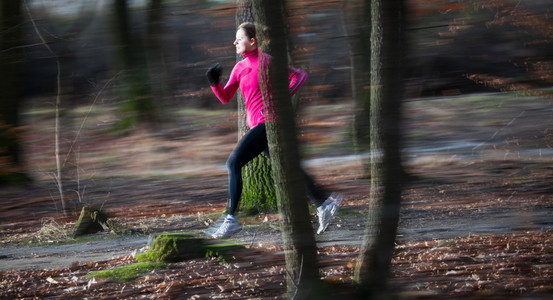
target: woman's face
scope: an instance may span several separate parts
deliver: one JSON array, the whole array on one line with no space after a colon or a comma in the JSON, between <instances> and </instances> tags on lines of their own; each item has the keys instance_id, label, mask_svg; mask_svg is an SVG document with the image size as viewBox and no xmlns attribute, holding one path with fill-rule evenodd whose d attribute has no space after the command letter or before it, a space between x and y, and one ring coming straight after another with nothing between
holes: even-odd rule
<instances>
[{"instance_id":1,"label":"woman's face","mask_svg":"<svg viewBox=\"0 0 553 300\"><path fill-rule=\"evenodd\" d=\"M250 39L246 34L244 30L243 29L239 29L236 33L236 40L235 38L234 44L236 48L236 53L239 54L250 51L256 48L257 47L256 40L255 38Z\"/></svg>"}]
</instances>

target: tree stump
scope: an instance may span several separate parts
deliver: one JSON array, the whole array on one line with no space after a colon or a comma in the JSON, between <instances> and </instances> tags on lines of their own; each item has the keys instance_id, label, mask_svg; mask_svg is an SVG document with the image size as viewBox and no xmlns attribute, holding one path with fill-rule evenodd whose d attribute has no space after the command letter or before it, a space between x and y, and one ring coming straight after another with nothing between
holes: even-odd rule
<instances>
[{"instance_id":1,"label":"tree stump","mask_svg":"<svg viewBox=\"0 0 553 300\"><path fill-rule=\"evenodd\" d=\"M88 234L96 233L102 231L107 231L110 229L107 222L108 218L104 212L100 210L87 207L83 207L80 215L76 223L72 234L73 238Z\"/></svg>"}]
</instances>

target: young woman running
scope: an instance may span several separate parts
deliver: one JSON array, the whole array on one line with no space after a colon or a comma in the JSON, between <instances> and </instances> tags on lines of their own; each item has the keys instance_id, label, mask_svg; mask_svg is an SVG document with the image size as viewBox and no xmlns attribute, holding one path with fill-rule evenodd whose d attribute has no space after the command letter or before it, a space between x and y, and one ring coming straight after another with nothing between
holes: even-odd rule
<instances>
[{"instance_id":1,"label":"young woman running","mask_svg":"<svg viewBox=\"0 0 553 300\"><path fill-rule=\"evenodd\" d=\"M218 63L208 69L206 75L213 91L217 97L223 104L228 103L240 87L246 106L247 122L250 130L239 142L229 158L226 165L229 173L229 191L228 212L223 222L214 232L210 233L212 237L217 238L227 237L241 230L241 226L235 214L242 192L242 177L241 170L243 166L263 152L268 153L268 148L262 95L258 79L258 70L261 55L270 60L270 56L258 49L255 24L247 22L240 25L237 29L234 43L237 54L242 54L244 59L236 64L231 72L228 82L224 86L219 82L222 70ZM338 209L343 198L341 194L333 194L327 198L315 186L311 178L304 172L308 196L316 206L319 222L317 234L321 234L327 227ZM295 94L306 80L307 76L305 71L289 67L289 89L290 95Z\"/></svg>"}]
</instances>

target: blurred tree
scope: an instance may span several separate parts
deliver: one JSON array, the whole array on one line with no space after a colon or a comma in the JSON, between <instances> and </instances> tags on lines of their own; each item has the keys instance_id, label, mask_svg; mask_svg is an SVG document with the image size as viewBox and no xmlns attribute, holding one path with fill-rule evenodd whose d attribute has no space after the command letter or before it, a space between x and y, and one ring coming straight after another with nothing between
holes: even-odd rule
<instances>
[{"instance_id":1,"label":"blurred tree","mask_svg":"<svg viewBox=\"0 0 553 300\"><path fill-rule=\"evenodd\" d=\"M241 202L241 208L247 211L254 212L259 211L268 212L277 210L277 204L270 160L264 153L253 160L245 166L243 174L243 188ZM252 4L250 0L237 0L236 27L244 22L254 22L254 18L252 10ZM238 113L238 138L239 140L247 133L249 129L246 123L246 113L245 104L241 93L237 93ZM237 61L242 60L242 55L237 55Z\"/></svg>"},{"instance_id":2,"label":"blurred tree","mask_svg":"<svg viewBox=\"0 0 553 300\"><path fill-rule=\"evenodd\" d=\"M151 0L148 7L147 26L144 41L144 48L146 60L148 76L150 80L151 91L153 99L157 100L156 103L163 103L168 91L165 61L163 49L163 35L164 31L163 22L163 0ZM163 113L163 117L162 119L165 123L171 117L171 113ZM161 115L162 105L154 105Z\"/></svg>"},{"instance_id":3,"label":"blurred tree","mask_svg":"<svg viewBox=\"0 0 553 300\"><path fill-rule=\"evenodd\" d=\"M269 40L272 58L271 64L261 61L259 78L264 100L264 106L267 112L267 133L272 162L272 167L281 220L282 235L284 241L287 275L287 299L322 299L325 295L319 294L319 279L316 246L309 215L305 190L303 173L300 167L299 153L293 108L289 94L287 47L287 38L283 20L284 4L282 0L261 0L254 3L254 15L259 25L266 27L266 34L261 29L262 35L258 32L258 36L265 44Z\"/></svg>"},{"instance_id":4,"label":"blurred tree","mask_svg":"<svg viewBox=\"0 0 553 300\"><path fill-rule=\"evenodd\" d=\"M155 123L160 119L155 100L152 94L152 89L149 74L146 68L145 55L145 51L142 43L134 35L131 29L131 19L127 0L114 0L114 6L113 23L115 36L118 47L118 62L126 72L123 76L123 90L120 109L122 116L117 123L116 128L125 131L134 126L141 121L150 121Z\"/></svg>"},{"instance_id":5,"label":"blurred tree","mask_svg":"<svg viewBox=\"0 0 553 300\"><path fill-rule=\"evenodd\" d=\"M371 9L370 0L350 0L346 2L348 6L347 9L352 15L349 19L349 30L352 36L351 41L351 53L350 57L351 67L351 73L352 93L354 104L353 139L357 151L362 151L368 149L370 144L370 126L369 122L370 110L370 53L371 49L370 44L370 33L371 29L370 18L370 11Z\"/></svg>"},{"instance_id":6,"label":"blurred tree","mask_svg":"<svg viewBox=\"0 0 553 300\"><path fill-rule=\"evenodd\" d=\"M18 130L19 126L18 118L19 114L19 107L22 97L22 86L23 54L22 25L23 21L22 10L22 2L19 0L11 0L0 2L0 90L2 96L0 100L0 183L7 182L27 180L22 170L22 161L20 147L20 138Z\"/></svg>"},{"instance_id":7,"label":"blurred tree","mask_svg":"<svg viewBox=\"0 0 553 300\"><path fill-rule=\"evenodd\" d=\"M401 100L403 95L402 72L402 63L404 54L405 10L404 0L371 0L371 17L372 23L371 40L371 113L370 117L371 131L371 180L369 216L364 240L360 252L355 272L355 280L367 298L372 298L386 292L387 281L392 257L399 218L403 172L401 161L400 144L400 128Z\"/></svg>"}]
</instances>

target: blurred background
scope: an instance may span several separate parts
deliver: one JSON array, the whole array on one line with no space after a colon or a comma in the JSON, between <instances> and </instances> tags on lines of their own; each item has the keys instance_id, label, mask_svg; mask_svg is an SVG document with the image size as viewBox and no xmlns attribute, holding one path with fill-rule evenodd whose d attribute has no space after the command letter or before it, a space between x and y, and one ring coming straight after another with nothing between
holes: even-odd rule
<instances>
[{"instance_id":1,"label":"blurred background","mask_svg":"<svg viewBox=\"0 0 553 300\"><path fill-rule=\"evenodd\" d=\"M237 122L236 101L223 106L211 92L204 72L215 62L221 63L225 81L236 61L233 44L236 25L236 1L217 1L105 0L99 1L29 0L2 2L1 60L3 146L0 163L3 180L8 182L27 177L45 185L53 199L58 192L54 185L62 177L72 202L84 201L83 183L88 180L126 176L225 176L224 163L236 141ZM447 158L487 154L506 158L530 151L541 159L551 154L552 139L551 84L553 80L553 26L550 1L466 1L408 0L407 56L405 67L405 133L406 161L434 160L442 152ZM367 149L355 149L352 134L354 107L351 78L359 29L366 25L360 21L359 1L310 1L290 1L287 6L292 60L291 64L307 71L310 77L300 93L298 112L301 147L307 165L316 167L321 161L331 162L330 157L340 157L339 165L366 158Z\"/></svg>"},{"instance_id":2,"label":"blurred background","mask_svg":"<svg viewBox=\"0 0 553 300\"><path fill-rule=\"evenodd\" d=\"M228 192L225 161L237 142L239 125L236 100L223 106L209 88L205 70L217 62L222 65L224 83L237 60L234 47L237 1L185 0L0 0L0 229L0 246L14 244L11 254L0 255L0 262L12 269L12 257L32 242L65 243L83 206L101 208L122 229L113 233L125 236L187 230L204 230L208 219L224 211ZM551 233L553 229L553 166L553 2L549 0L407 0L403 116L403 160L411 184L405 186L393 270L397 286L422 293L422 298L445 294L508 299L534 292L549 300L552 288ZM327 190L347 193L332 228L317 239L340 245L331 251L345 251L344 243L354 246L348 255L332 261L340 267L324 276L341 276L337 283L350 280L369 209L370 179L367 175L370 153L359 129L367 126L368 114L362 107L369 85L367 70L370 57L369 22L361 0L304 0L287 2L291 65L308 71L309 77L299 93L296 118L303 165ZM266 254L267 244L278 243L277 214L244 219L260 226L236 236L247 244L259 243L262 259L275 260ZM36 292L59 287L61 295L71 292L57 283L74 281L36 275L4 277L7 285L21 285L36 297ZM34 251L21 259L30 265L35 258L57 263L51 256L40 256ZM200 269L194 264L179 277L186 278ZM25 278L35 278L48 287L38 288ZM212 292L220 297L223 288L215 282ZM120 295L125 287L118 286L113 295ZM167 276L151 284L166 283ZM241 267L231 272L249 273ZM78 252L75 261L86 259ZM267 276L273 285L281 282ZM181 282L183 292L190 287ZM62 228L52 234L50 228Z\"/></svg>"}]
</instances>

